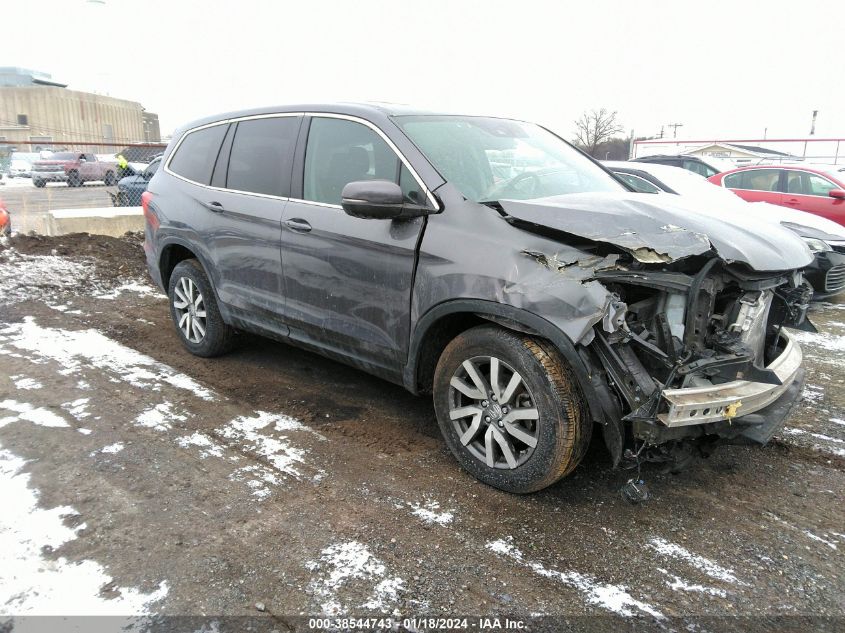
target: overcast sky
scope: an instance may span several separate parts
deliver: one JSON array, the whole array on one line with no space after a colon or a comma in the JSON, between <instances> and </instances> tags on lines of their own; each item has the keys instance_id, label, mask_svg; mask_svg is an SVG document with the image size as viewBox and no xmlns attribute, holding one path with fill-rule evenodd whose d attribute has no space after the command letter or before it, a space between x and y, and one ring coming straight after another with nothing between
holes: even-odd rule
<instances>
[{"instance_id":1,"label":"overcast sky","mask_svg":"<svg viewBox=\"0 0 845 633\"><path fill-rule=\"evenodd\" d=\"M573 138L573 121L584 110L603 107L618 111L621 124L638 135L658 134L662 126L679 122L678 138L752 138L767 137L806 136L813 110L819 110L816 136L845 136L845 4L842 0L682 1L581 0L576 2L420 0L391 1L249 0L41 0L3 3L0 66L15 65L43 71L75 88L138 101L160 116L163 135L187 121L211 113L259 105L344 100L407 103L431 109L518 117L543 123L567 138Z\"/></svg>"}]
</instances>

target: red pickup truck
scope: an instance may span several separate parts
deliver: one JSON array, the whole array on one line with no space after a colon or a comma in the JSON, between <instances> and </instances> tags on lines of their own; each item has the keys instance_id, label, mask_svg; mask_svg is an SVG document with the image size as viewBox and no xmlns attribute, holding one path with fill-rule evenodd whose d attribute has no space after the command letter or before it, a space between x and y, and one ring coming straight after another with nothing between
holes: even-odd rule
<instances>
[{"instance_id":1,"label":"red pickup truck","mask_svg":"<svg viewBox=\"0 0 845 633\"><path fill-rule=\"evenodd\" d=\"M47 181L57 181L66 182L69 187L78 187L89 181L103 181L108 187L116 183L117 166L115 162L100 161L95 154L72 152L56 152L48 159L36 161L32 168L32 182L37 187L44 187Z\"/></svg>"}]
</instances>

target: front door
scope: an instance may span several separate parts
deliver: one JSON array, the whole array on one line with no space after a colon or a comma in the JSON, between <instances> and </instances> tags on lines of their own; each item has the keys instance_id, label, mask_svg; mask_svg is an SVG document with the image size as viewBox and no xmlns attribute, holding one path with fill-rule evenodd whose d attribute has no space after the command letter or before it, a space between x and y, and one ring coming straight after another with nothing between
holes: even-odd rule
<instances>
[{"instance_id":1,"label":"front door","mask_svg":"<svg viewBox=\"0 0 845 633\"><path fill-rule=\"evenodd\" d=\"M783 204L792 208L812 213L824 217L841 224L845 218L845 200L828 196L830 190L840 188L837 184L818 174L799 170L787 170L786 175L786 191Z\"/></svg>"},{"instance_id":2,"label":"front door","mask_svg":"<svg viewBox=\"0 0 845 633\"><path fill-rule=\"evenodd\" d=\"M404 363L409 340L409 314L416 248L425 224L424 217L407 220L380 220L355 218L346 214L340 206L342 189L348 182L381 179L399 182L409 202L424 203L422 188L381 134L368 124L347 118L314 115L310 120L302 173L293 176L301 179L301 199L291 199L285 210L282 228L282 243L288 315L292 336L339 354L368 367L376 373L393 372Z\"/></svg>"}]
</instances>

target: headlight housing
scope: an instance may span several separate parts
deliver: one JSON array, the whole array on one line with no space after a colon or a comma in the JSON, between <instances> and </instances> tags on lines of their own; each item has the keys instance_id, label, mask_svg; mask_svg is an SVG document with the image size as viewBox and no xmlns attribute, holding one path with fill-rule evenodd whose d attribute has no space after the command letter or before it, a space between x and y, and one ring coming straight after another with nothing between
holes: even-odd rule
<instances>
[{"instance_id":1,"label":"headlight housing","mask_svg":"<svg viewBox=\"0 0 845 633\"><path fill-rule=\"evenodd\" d=\"M802 239L804 240L811 252L815 253L828 252L833 250L829 244L823 240L814 238L804 237Z\"/></svg>"}]
</instances>

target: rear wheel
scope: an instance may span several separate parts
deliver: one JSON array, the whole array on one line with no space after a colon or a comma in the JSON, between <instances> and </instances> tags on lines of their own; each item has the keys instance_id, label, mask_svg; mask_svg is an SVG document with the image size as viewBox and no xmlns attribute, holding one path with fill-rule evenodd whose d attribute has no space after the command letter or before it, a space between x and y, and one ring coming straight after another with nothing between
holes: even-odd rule
<instances>
[{"instance_id":1,"label":"rear wheel","mask_svg":"<svg viewBox=\"0 0 845 633\"><path fill-rule=\"evenodd\" d=\"M114 171L109 171L105 173L104 182L105 186L112 186L116 183L116 179Z\"/></svg>"},{"instance_id":2,"label":"rear wheel","mask_svg":"<svg viewBox=\"0 0 845 633\"><path fill-rule=\"evenodd\" d=\"M33 179L33 185L36 187L41 188L45 187L46 183L46 181L42 179Z\"/></svg>"},{"instance_id":3,"label":"rear wheel","mask_svg":"<svg viewBox=\"0 0 845 633\"><path fill-rule=\"evenodd\" d=\"M69 187L80 187L83 183L78 172L74 171L68 172L67 183Z\"/></svg>"},{"instance_id":4,"label":"rear wheel","mask_svg":"<svg viewBox=\"0 0 845 633\"><path fill-rule=\"evenodd\" d=\"M509 492L528 493L547 487L573 470L582 459L590 440L592 425L575 379L562 355L548 342L493 326L480 326L462 333L447 346L439 361L434 378L434 401L438 422L447 444L461 465L469 472L483 482Z\"/></svg>"},{"instance_id":5,"label":"rear wheel","mask_svg":"<svg viewBox=\"0 0 845 633\"><path fill-rule=\"evenodd\" d=\"M233 342L234 330L222 320L211 284L197 259L188 259L177 264L171 275L168 287L171 315L183 345L193 354L204 357L212 357L224 353L230 349Z\"/></svg>"}]
</instances>

